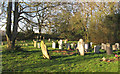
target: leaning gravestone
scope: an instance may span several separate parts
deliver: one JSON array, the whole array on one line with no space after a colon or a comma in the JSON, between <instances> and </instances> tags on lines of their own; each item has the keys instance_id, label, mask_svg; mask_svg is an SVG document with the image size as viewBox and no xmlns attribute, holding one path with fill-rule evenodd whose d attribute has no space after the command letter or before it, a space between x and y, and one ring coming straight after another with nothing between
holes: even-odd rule
<instances>
[{"instance_id":1,"label":"leaning gravestone","mask_svg":"<svg viewBox=\"0 0 120 74\"><path fill-rule=\"evenodd\" d=\"M111 55L112 54L112 50L109 43L106 44L106 49L107 55Z\"/></svg>"},{"instance_id":2,"label":"leaning gravestone","mask_svg":"<svg viewBox=\"0 0 120 74\"><path fill-rule=\"evenodd\" d=\"M52 48L56 49L54 48L56 48L56 45L54 41L52 41Z\"/></svg>"},{"instance_id":3,"label":"leaning gravestone","mask_svg":"<svg viewBox=\"0 0 120 74\"><path fill-rule=\"evenodd\" d=\"M79 44L77 48L80 54L80 55L84 56L84 44L83 39L81 39L78 41L78 45Z\"/></svg>"},{"instance_id":4,"label":"leaning gravestone","mask_svg":"<svg viewBox=\"0 0 120 74\"><path fill-rule=\"evenodd\" d=\"M117 50L117 45L112 45L112 50Z\"/></svg>"},{"instance_id":5,"label":"leaning gravestone","mask_svg":"<svg viewBox=\"0 0 120 74\"><path fill-rule=\"evenodd\" d=\"M60 40L59 42L58 40L59 48L60 49L62 49L62 40Z\"/></svg>"},{"instance_id":6,"label":"leaning gravestone","mask_svg":"<svg viewBox=\"0 0 120 74\"><path fill-rule=\"evenodd\" d=\"M99 53L100 46L96 45L94 47L94 53Z\"/></svg>"},{"instance_id":7,"label":"leaning gravestone","mask_svg":"<svg viewBox=\"0 0 120 74\"><path fill-rule=\"evenodd\" d=\"M39 49L40 47L40 43L37 43L38 47Z\"/></svg>"},{"instance_id":8,"label":"leaning gravestone","mask_svg":"<svg viewBox=\"0 0 120 74\"><path fill-rule=\"evenodd\" d=\"M34 47L37 47L37 41L34 41Z\"/></svg>"},{"instance_id":9,"label":"leaning gravestone","mask_svg":"<svg viewBox=\"0 0 120 74\"><path fill-rule=\"evenodd\" d=\"M88 44L85 44L85 51L88 52Z\"/></svg>"},{"instance_id":10,"label":"leaning gravestone","mask_svg":"<svg viewBox=\"0 0 120 74\"><path fill-rule=\"evenodd\" d=\"M50 59L49 52L48 54L47 48L44 42L45 41L41 41L41 47L44 59L45 58Z\"/></svg>"},{"instance_id":11,"label":"leaning gravestone","mask_svg":"<svg viewBox=\"0 0 120 74\"><path fill-rule=\"evenodd\" d=\"M116 44L118 51L119 49L119 43L115 43L115 46Z\"/></svg>"}]
</instances>

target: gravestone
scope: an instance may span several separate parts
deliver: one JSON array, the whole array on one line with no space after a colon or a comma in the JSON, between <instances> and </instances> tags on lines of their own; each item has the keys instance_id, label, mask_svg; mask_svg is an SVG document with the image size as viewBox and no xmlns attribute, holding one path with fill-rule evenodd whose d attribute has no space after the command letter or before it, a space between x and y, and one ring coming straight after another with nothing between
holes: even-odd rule
<instances>
[{"instance_id":1,"label":"gravestone","mask_svg":"<svg viewBox=\"0 0 120 74\"><path fill-rule=\"evenodd\" d=\"M60 49L62 49L62 40L60 40L59 42L58 40L59 48Z\"/></svg>"},{"instance_id":2,"label":"gravestone","mask_svg":"<svg viewBox=\"0 0 120 74\"><path fill-rule=\"evenodd\" d=\"M102 49L106 50L106 44L102 43L101 48Z\"/></svg>"},{"instance_id":3,"label":"gravestone","mask_svg":"<svg viewBox=\"0 0 120 74\"><path fill-rule=\"evenodd\" d=\"M112 50L117 50L117 45L112 45Z\"/></svg>"},{"instance_id":4,"label":"gravestone","mask_svg":"<svg viewBox=\"0 0 120 74\"><path fill-rule=\"evenodd\" d=\"M40 47L40 43L37 43L38 47L39 49Z\"/></svg>"},{"instance_id":5,"label":"gravestone","mask_svg":"<svg viewBox=\"0 0 120 74\"><path fill-rule=\"evenodd\" d=\"M44 42L45 41L41 41L41 47L44 59L45 58L50 59L49 52L48 54L47 48Z\"/></svg>"},{"instance_id":6,"label":"gravestone","mask_svg":"<svg viewBox=\"0 0 120 74\"><path fill-rule=\"evenodd\" d=\"M104 43L101 44L101 49L104 49Z\"/></svg>"},{"instance_id":7,"label":"gravestone","mask_svg":"<svg viewBox=\"0 0 120 74\"><path fill-rule=\"evenodd\" d=\"M70 45L71 44L67 43L67 49L71 49Z\"/></svg>"},{"instance_id":8,"label":"gravestone","mask_svg":"<svg viewBox=\"0 0 120 74\"><path fill-rule=\"evenodd\" d=\"M90 42L90 46L92 49L92 44L94 43Z\"/></svg>"},{"instance_id":9,"label":"gravestone","mask_svg":"<svg viewBox=\"0 0 120 74\"><path fill-rule=\"evenodd\" d=\"M75 49L77 49L77 44L75 44Z\"/></svg>"},{"instance_id":10,"label":"gravestone","mask_svg":"<svg viewBox=\"0 0 120 74\"><path fill-rule=\"evenodd\" d=\"M74 49L74 44L73 43L70 44L72 49L73 47Z\"/></svg>"},{"instance_id":11,"label":"gravestone","mask_svg":"<svg viewBox=\"0 0 120 74\"><path fill-rule=\"evenodd\" d=\"M54 48L56 48L56 45L54 41L52 41L52 48L56 49Z\"/></svg>"},{"instance_id":12,"label":"gravestone","mask_svg":"<svg viewBox=\"0 0 120 74\"><path fill-rule=\"evenodd\" d=\"M115 46L116 44L118 51L120 48L119 47L119 43L115 43Z\"/></svg>"},{"instance_id":13,"label":"gravestone","mask_svg":"<svg viewBox=\"0 0 120 74\"><path fill-rule=\"evenodd\" d=\"M78 41L78 45L77 48L80 54L80 55L84 56L84 44L83 39L81 39Z\"/></svg>"},{"instance_id":14,"label":"gravestone","mask_svg":"<svg viewBox=\"0 0 120 74\"><path fill-rule=\"evenodd\" d=\"M106 44L106 49L107 55L111 55L112 54L112 50L109 43Z\"/></svg>"},{"instance_id":15,"label":"gravestone","mask_svg":"<svg viewBox=\"0 0 120 74\"><path fill-rule=\"evenodd\" d=\"M85 44L84 48L85 46L85 51L88 52L88 44Z\"/></svg>"},{"instance_id":16,"label":"gravestone","mask_svg":"<svg viewBox=\"0 0 120 74\"><path fill-rule=\"evenodd\" d=\"M48 42L50 42L50 38L49 37Z\"/></svg>"},{"instance_id":17,"label":"gravestone","mask_svg":"<svg viewBox=\"0 0 120 74\"><path fill-rule=\"evenodd\" d=\"M65 39L64 41L65 45L67 43L67 39Z\"/></svg>"},{"instance_id":18,"label":"gravestone","mask_svg":"<svg viewBox=\"0 0 120 74\"><path fill-rule=\"evenodd\" d=\"M99 53L100 46L96 45L94 47L94 53Z\"/></svg>"},{"instance_id":19,"label":"gravestone","mask_svg":"<svg viewBox=\"0 0 120 74\"><path fill-rule=\"evenodd\" d=\"M37 47L37 41L34 41L34 47Z\"/></svg>"}]
</instances>

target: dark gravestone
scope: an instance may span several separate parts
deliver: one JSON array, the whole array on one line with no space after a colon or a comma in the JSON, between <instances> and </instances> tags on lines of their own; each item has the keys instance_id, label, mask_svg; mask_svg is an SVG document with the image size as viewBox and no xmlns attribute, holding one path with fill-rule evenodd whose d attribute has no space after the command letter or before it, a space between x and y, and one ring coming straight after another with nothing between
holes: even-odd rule
<instances>
[{"instance_id":1,"label":"dark gravestone","mask_svg":"<svg viewBox=\"0 0 120 74\"><path fill-rule=\"evenodd\" d=\"M107 55L111 55L112 54L112 50L109 43L106 44L106 49Z\"/></svg>"}]
</instances>

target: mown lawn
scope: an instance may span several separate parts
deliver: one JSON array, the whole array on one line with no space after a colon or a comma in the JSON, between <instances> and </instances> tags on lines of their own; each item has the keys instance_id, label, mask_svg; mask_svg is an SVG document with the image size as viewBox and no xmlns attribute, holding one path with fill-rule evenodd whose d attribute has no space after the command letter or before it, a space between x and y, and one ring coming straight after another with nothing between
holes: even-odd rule
<instances>
[{"instance_id":1,"label":"mown lawn","mask_svg":"<svg viewBox=\"0 0 120 74\"><path fill-rule=\"evenodd\" d=\"M113 55L108 56L104 50L99 50L102 52L99 54L94 54L94 53L93 49L92 52L85 53L85 56L81 56L77 53L76 53L72 55L63 55L63 53L62 52L56 53L58 52L52 52L55 50L60 50L58 49L52 49L51 47L51 43L46 42L46 44L48 47L48 51L52 58L51 60L45 59L42 57L42 53L41 49L35 48L33 46L32 41L27 41L25 42L29 44L29 46L24 46L20 47L24 50L16 51L18 50L7 51L5 50L6 46L6 45L1 46L2 48L2 71L5 72L37 72L118 72L118 61L114 61L110 62L100 61L100 59L102 59L104 57L108 59L110 59L114 58L114 54L116 53L117 55L119 51L115 51ZM72 51L67 51L67 53L72 52L76 52L76 50ZM19 44L23 42L18 41L17 43Z\"/></svg>"}]
</instances>

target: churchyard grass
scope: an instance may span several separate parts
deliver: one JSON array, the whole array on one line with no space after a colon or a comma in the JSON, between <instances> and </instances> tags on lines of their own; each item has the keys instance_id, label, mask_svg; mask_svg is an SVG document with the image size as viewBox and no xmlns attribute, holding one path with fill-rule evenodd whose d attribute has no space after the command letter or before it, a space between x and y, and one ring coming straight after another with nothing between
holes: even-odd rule
<instances>
[{"instance_id":1,"label":"churchyard grass","mask_svg":"<svg viewBox=\"0 0 120 74\"><path fill-rule=\"evenodd\" d=\"M32 41L27 41L24 43L28 43L30 45L28 46L21 46L22 50L19 51L15 50L6 51L6 45L1 46L2 48L2 71L5 72L11 72L9 71L18 72L118 72L118 61L114 61L110 62L100 61L100 59L102 59L104 57L108 59L110 59L114 58L114 54L112 55L107 55L105 51L105 50L100 49L102 50L99 51L103 53L98 54L94 54L94 50L91 50L91 52L85 53L85 56L81 56L77 53L76 53L72 55L63 55L62 52L58 53L57 52L53 52L53 50L61 50L57 48L55 49L52 48L52 42L48 43L46 40L46 44L48 48L48 51L50 55L52 58L51 60L45 59L43 58L41 49L33 47ZM23 43L24 42L17 41L17 44ZM76 52L76 50L72 51L67 51L68 53L71 52ZM117 54L120 50L113 52ZM4 43L6 43L5 41ZM64 48L65 50L65 47Z\"/></svg>"}]
</instances>

